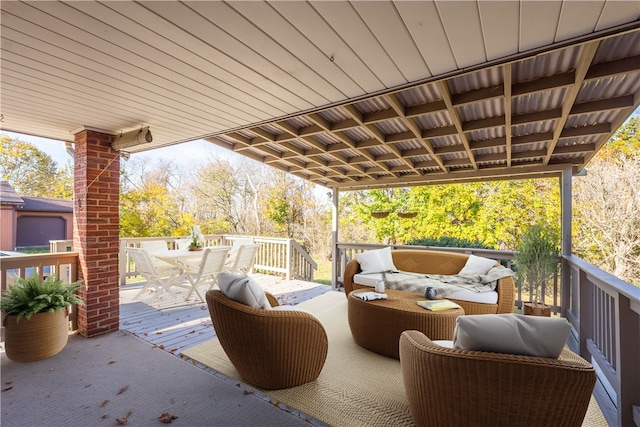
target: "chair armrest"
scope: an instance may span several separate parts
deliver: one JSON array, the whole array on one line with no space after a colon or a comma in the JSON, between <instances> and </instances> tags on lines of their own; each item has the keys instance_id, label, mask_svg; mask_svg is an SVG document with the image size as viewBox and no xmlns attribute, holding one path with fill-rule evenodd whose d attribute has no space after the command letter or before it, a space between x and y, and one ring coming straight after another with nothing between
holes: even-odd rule
<instances>
[{"instance_id":1,"label":"chair armrest","mask_svg":"<svg viewBox=\"0 0 640 427\"><path fill-rule=\"evenodd\" d=\"M345 294L348 298L349 293L354 290L353 277L356 274L360 273L361 271L360 265L356 259L352 259L346 264L343 276L343 279Z\"/></svg>"},{"instance_id":2,"label":"chair armrest","mask_svg":"<svg viewBox=\"0 0 640 427\"><path fill-rule=\"evenodd\" d=\"M497 314L506 313L511 313L514 311L515 297L515 283L513 277L506 277L498 280L496 290L498 294L498 298L497 305L498 303Z\"/></svg>"},{"instance_id":3,"label":"chair armrest","mask_svg":"<svg viewBox=\"0 0 640 427\"><path fill-rule=\"evenodd\" d=\"M267 299L272 308L273 307L279 306L279 303L277 299L271 293L267 292L265 292Z\"/></svg>"}]
</instances>

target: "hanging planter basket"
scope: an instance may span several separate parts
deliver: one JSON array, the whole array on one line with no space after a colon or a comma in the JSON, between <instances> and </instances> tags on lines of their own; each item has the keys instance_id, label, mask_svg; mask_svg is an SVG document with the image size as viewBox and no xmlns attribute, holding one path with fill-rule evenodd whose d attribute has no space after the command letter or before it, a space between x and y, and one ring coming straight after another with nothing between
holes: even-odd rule
<instances>
[{"instance_id":1,"label":"hanging planter basket","mask_svg":"<svg viewBox=\"0 0 640 427\"><path fill-rule=\"evenodd\" d=\"M388 211L376 211L371 213L371 214L374 218L378 218L379 219L384 218L388 216L390 212Z\"/></svg>"},{"instance_id":2,"label":"hanging planter basket","mask_svg":"<svg viewBox=\"0 0 640 427\"><path fill-rule=\"evenodd\" d=\"M398 215L401 218L413 218L417 216L417 212L399 212Z\"/></svg>"}]
</instances>

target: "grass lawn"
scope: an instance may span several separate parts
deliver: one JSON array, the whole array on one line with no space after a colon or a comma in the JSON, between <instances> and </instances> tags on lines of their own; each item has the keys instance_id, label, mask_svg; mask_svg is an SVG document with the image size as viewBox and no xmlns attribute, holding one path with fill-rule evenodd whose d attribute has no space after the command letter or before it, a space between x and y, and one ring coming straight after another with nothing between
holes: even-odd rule
<instances>
[{"instance_id":1,"label":"grass lawn","mask_svg":"<svg viewBox=\"0 0 640 427\"><path fill-rule=\"evenodd\" d=\"M318 268L314 272L314 282L323 284L328 285L332 285L332 275L331 262L330 260L314 258L317 264Z\"/></svg>"}]
</instances>

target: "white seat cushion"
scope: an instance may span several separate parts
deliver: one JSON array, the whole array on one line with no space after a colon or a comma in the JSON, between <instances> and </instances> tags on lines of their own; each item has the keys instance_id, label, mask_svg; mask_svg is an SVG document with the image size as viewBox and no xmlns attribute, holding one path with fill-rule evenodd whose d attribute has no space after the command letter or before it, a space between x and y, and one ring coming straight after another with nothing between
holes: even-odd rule
<instances>
[{"instance_id":1,"label":"white seat cushion","mask_svg":"<svg viewBox=\"0 0 640 427\"><path fill-rule=\"evenodd\" d=\"M494 291L488 292L476 292L465 289L460 289L446 296L447 299L452 299L471 302L487 304L496 304L498 300L498 293ZM377 281L383 280L382 273L367 274L359 273L353 276L353 282L359 285L366 286L374 288Z\"/></svg>"}]
</instances>

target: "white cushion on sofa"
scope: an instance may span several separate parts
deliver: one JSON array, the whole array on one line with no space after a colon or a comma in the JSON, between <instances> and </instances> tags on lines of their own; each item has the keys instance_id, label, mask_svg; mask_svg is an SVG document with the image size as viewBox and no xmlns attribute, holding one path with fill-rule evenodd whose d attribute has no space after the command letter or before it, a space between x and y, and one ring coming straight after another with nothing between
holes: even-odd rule
<instances>
[{"instance_id":1,"label":"white cushion on sofa","mask_svg":"<svg viewBox=\"0 0 640 427\"><path fill-rule=\"evenodd\" d=\"M356 259L360 265L363 274L378 273L388 271L395 271L397 270L393 262L391 254L391 247L387 247L377 250L371 250L361 253L355 255Z\"/></svg>"},{"instance_id":2,"label":"white cushion on sofa","mask_svg":"<svg viewBox=\"0 0 640 427\"><path fill-rule=\"evenodd\" d=\"M498 301L498 293L494 291L488 292L476 292L466 289L459 289L447 295L447 299L452 299L471 302L487 304L496 304ZM382 273L367 274L359 273L353 276L353 283L364 286L375 287L376 282L384 279Z\"/></svg>"},{"instance_id":3,"label":"white cushion on sofa","mask_svg":"<svg viewBox=\"0 0 640 427\"><path fill-rule=\"evenodd\" d=\"M225 272L221 272L218 276L218 284L223 294L230 299L255 308L271 309L272 308L267 298L264 290L256 281L249 277L244 275L238 275Z\"/></svg>"},{"instance_id":4,"label":"white cushion on sofa","mask_svg":"<svg viewBox=\"0 0 640 427\"><path fill-rule=\"evenodd\" d=\"M495 260L482 257L479 257L474 255L470 255L464 267L460 271L457 275L486 275L489 270L498 263Z\"/></svg>"},{"instance_id":5,"label":"white cushion on sofa","mask_svg":"<svg viewBox=\"0 0 640 427\"><path fill-rule=\"evenodd\" d=\"M570 331L570 325L566 319L510 314L486 314L482 315L465 315L457 318L453 338L454 348L511 354L516 354L552 358L557 358L565 345Z\"/></svg>"}]
</instances>

